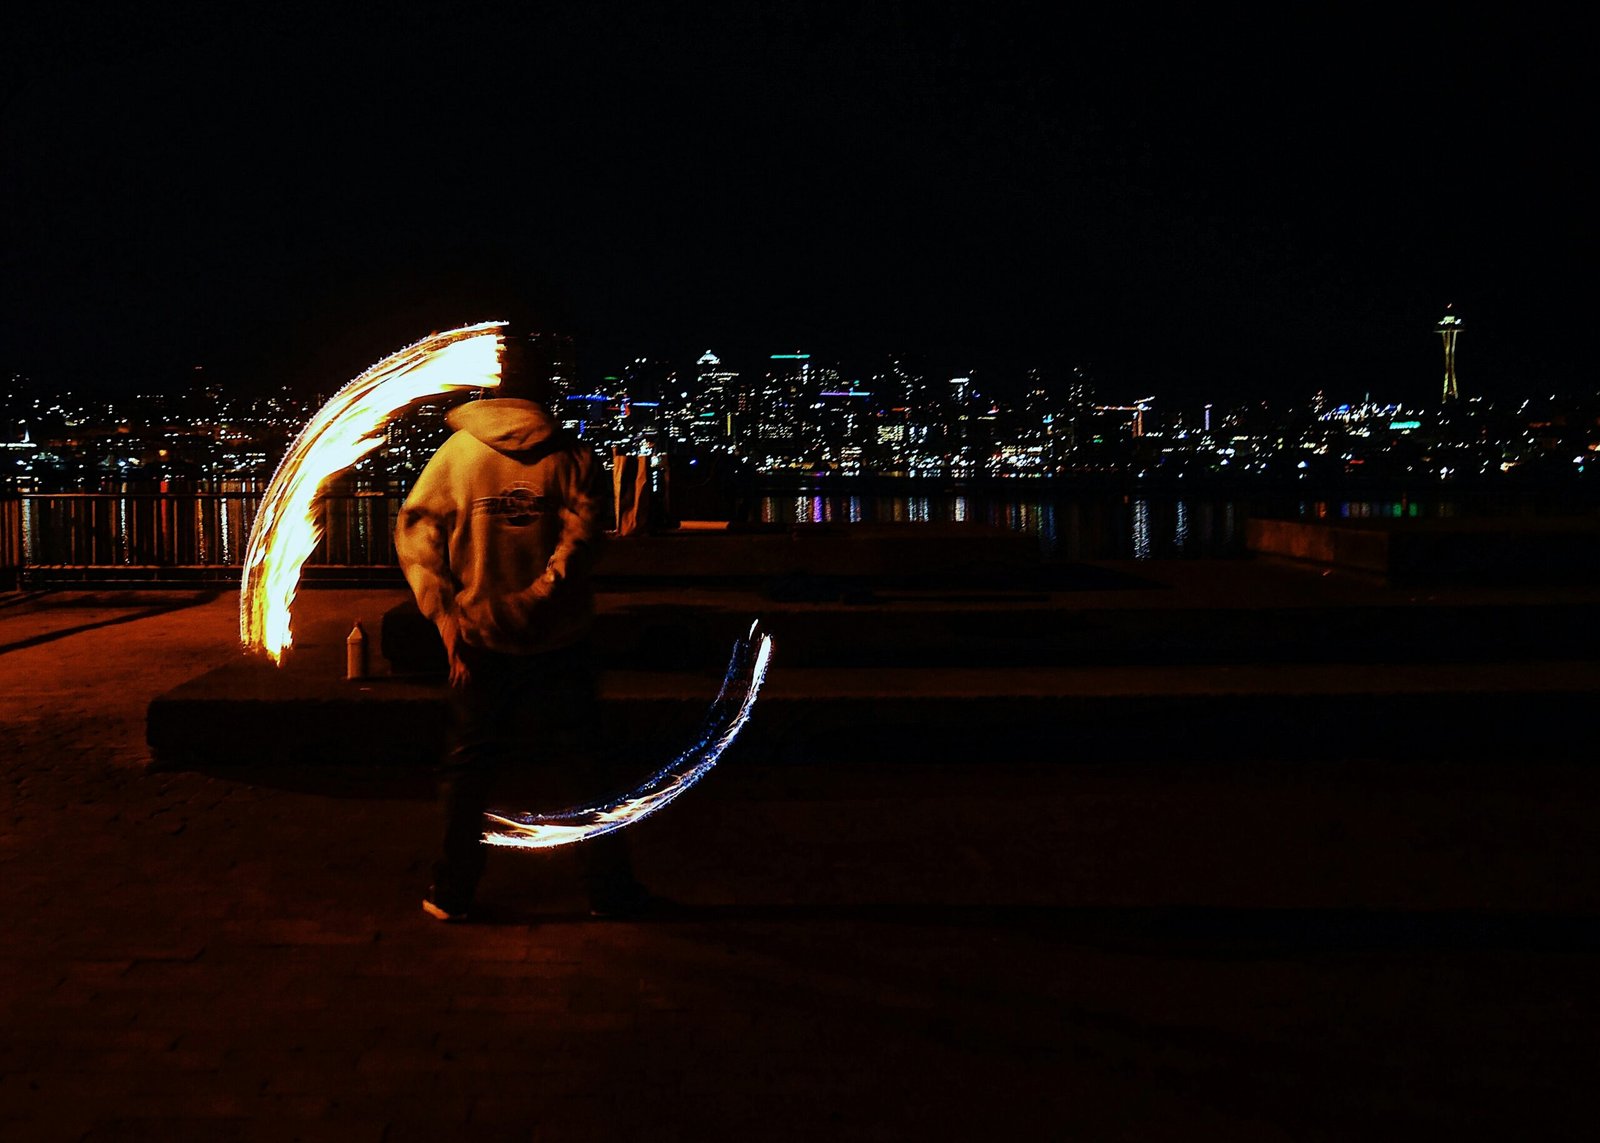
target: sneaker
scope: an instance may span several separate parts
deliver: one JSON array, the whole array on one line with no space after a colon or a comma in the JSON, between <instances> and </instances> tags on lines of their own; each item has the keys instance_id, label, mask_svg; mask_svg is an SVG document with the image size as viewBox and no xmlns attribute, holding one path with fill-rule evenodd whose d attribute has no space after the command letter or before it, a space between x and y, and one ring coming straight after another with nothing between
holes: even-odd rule
<instances>
[{"instance_id":1,"label":"sneaker","mask_svg":"<svg viewBox=\"0 0 1600 1143\"><path fill-rule=\"evenodd\" d=\"M467 918L468 909L464 903L441 900L435 889L431 887L422 902L423 910L432 917L443 922L460 922Z\"/></svg>"}]
</instances>

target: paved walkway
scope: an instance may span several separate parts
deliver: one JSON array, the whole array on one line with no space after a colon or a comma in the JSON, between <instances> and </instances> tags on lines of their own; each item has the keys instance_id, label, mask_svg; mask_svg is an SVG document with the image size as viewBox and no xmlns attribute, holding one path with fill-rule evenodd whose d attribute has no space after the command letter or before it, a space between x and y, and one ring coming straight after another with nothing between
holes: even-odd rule
<instances>
[{"instance_id":1,"label":"paved walkway","mask_svg":"<svg viewBox=\"0 0 1600 1143\"><path fill-rule=\"evenodd\" d=\"M1139 758L1059 764L998 753L958 767L894 757L828 757L764 767L731 756L700 788L635 832L636 862L653 887L687 906L673 921L600 924L580 915L569 855L493 854L483 924L441 927L418 910L435 830L430 804L400 788L330 778L324 786L146 772L142 721L148 699L232 656L233 598L158 592L51 595L0 606L0 1140L339 1139L1129 1139L1553 1138L1583 1134L1596 1045L1600 775L1591 765L1542 761L1534 726L1524 756L1409 765L1368 761L1206 764ZM304 606L330 624L366 605L359 596L311 591Z\"/></svg>"}]
</instances>

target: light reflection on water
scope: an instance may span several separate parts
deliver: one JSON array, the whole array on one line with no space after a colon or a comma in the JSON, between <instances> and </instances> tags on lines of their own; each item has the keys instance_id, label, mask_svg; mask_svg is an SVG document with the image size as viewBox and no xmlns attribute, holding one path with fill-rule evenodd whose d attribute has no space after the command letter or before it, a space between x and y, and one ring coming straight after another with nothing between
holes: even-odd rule
<instances>
[{"instance_id":1,"label":"light reflection on water","mask_svg":"<svg viewBox=\"0 0 1600 1143\"><path fill-rule=\"evenodd\" d=\"M24 563L28 565L36 565L38 561L35 546L36 526L34 516L34 505L32 500L23 500L20 506L21 512L22 542L22 555Z\"/></svg>"},{"instance_id":2,"label":"light reflection on water","mask_svg":"<svg viewBox=\"0 0 1600 1143\"><path fill-rule=\"evenodd\" d=\"M1132 508L1132 532L1133 554L1135 559L1148 559L1151 555L1150 512L1148 500L1141 498L1133 501Z\"/></svg>"},{"instance_id":3,"label":"light reflection on water","mask_svg":"<svg viewBox=\"0 0 1600 1143\"><path fill-rule=\"evenodd\" d=\"M998 528L1036 537L1043 554L1054 559L1186 559L1243 556L1244 524L1254 514L1363 526L1379 521L1446 518L1508 508L1411 499L1283 500L1269 508L1228 499L1188 496L1087 493L1002 494L970 490L914 495L806 491L761 495L754 500L754 517L765 524L966 524ZM175 490L159 495L154 487L123 486L118 492L83 498L37 494L22 499L20 510L22 559L29 565L238 565L253 523L261 490L260 481L223 481L195 490ZM325 505L326 536L315 562L340 566L392 564L390 537L403 491L353 485L334 494ZM1539 514L1540 504L1511 506L1517 514Z\"/></svg>"},{"instance_id":4,"label":"light reflection on water","mask_svg":"<svg viewBox=\"0 0 1600 1143\"><path fill-rule=\"evenodd\" d=\"M1113 495L1070 497L989 496L977 493L951 493L940 495L828 495L815 493L798 496L775 494L758 498L757 517L762 523L784 525L839 522L901 524L944 523L986 525L1037 537L1042 553L1062 559L1194 558L1241 555L1242 539L1233 503Z\"/></svg>"},{"instance_id":5,"label":"light reflection on water","mask_svg":"<svg viewBox=\"0 0 1600 1143\"><path fill-rule=\"evenodd\" d=\"M1461 505L1451 502L1420 502L1409 499L1281 502L1270 509L1222 498L1091 494L997 495L980 492L950 492L934 495L852 495L812 493L796 497L773 495L758 498L760 521L771 524L828 523L966 523L992 526L1037 537L1043 553L1057 559L1152 559L1237 557L1244 555L1245 523L1253 514L1326 521L1449 517L1467 514Z\"/></svg>"},{"instance_id":6,"label":"light reflection on water","mask_svg":"<svg viewBox=\"0 0 1600 1143\"><path fill-rule=\"evenodd\" d=\"M1466 514L1462 505L1447 501L1426 502L1404 497L1397 499L1328 501L1301 501L1298 505L1298 516L1303 519L1330 519L1353 520L1382 519L1430 519L1451 518Z\"/></svg>"}]
</instances>

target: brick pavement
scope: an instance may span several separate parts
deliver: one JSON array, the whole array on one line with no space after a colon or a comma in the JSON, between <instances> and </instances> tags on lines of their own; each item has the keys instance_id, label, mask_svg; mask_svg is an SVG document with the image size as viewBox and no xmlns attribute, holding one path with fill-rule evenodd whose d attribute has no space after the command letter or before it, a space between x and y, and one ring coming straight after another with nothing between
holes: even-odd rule
<instances>
[{"instance_id":1,"label":"brick pavement","mask_svg":"<svg viewBox=\"0 0 1600 1143\"><path fill-rule=\"evenodd\" d=\"M481 925L440 927L417 909L433 838L432 806L397 786L330 780L323 789L144 769L143 712L149 698L231 656L232 598L165 593L53 594L0 611L0 1139L600 1139L1211 1138L1556 1137L1584 1126L1576 1115L1594 1058L1598 776L1589 765L1524 757L1407 765L1372 761L1195 764L1133 758L1058 765L993 758L939 768L900 758L838 757L764 767L732 757L700 788L636 833L637 864L655 888L688 906L679 919L640 924L590 922L580 915L569 855L494 854ZM342 616L361 602L322 591L304 605Z\"/></svg>"}]
</instances>

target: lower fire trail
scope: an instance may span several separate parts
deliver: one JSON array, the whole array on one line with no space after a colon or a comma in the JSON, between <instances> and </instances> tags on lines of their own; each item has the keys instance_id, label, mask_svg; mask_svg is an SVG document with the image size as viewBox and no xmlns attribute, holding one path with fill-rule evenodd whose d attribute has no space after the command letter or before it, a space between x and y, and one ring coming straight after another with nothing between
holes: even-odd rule
<instances>
[{"instance_id":1,"label":"lower fire trail","mask_svg":"<svg viewBox=\"0 0 1600 1143\"><path fill-rule=\"evenodd\" d=\"M759 632L759 623L753 623L747 636L736 644L723 683L692 746L630 793L604 803L547 814L492 811L485 815L489 826L482 840L489 845L523 848L550 848L587 840L630 825L666 806L706 774L737 736L749 718L769 666L773 648L771 637Z\"/></svg>"}]
</instances>

